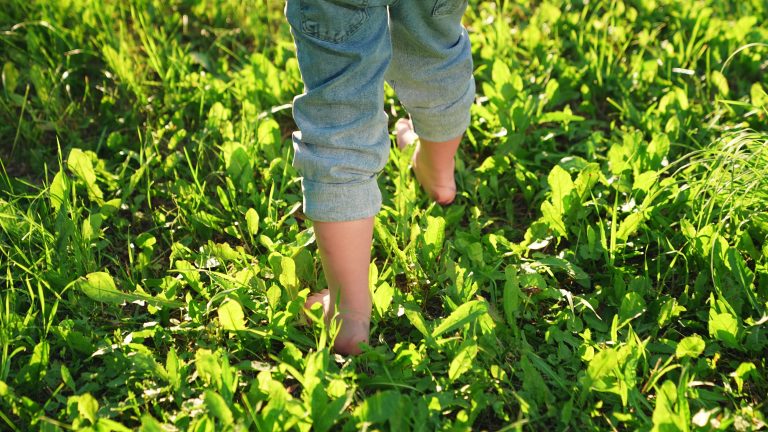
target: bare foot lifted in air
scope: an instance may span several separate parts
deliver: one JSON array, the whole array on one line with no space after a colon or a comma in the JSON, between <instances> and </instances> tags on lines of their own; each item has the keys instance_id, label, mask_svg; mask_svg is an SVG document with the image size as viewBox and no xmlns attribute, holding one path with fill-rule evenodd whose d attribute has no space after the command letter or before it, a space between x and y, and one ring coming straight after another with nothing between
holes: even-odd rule
<instances>
[{"instance_id":1,"label":"bare foot lifted in air","mask_svg":"<svg viewBox=\"0 0 768 432\"><path fill-rule=\"evenodd\" d=\"M358 313L349 311L345 312L340 312L337 319L340 323L341 327L334 343L334 351L340 354L349 355L356 355L361 353L360 343L368 344L370 321L370 314ZM321 304L326 324L330 323L330 317L333 315L331 306L330 293L327 288L319 292L310 294L305 303L305 308L310 309L315 304Z\"/></svg>"},{"instance_id":2,"label":"bare foot lifted in air","mask_svg":"<svg viewBox=\"0 0 768 432\"><path fill-rule=\"evenodd\" d=\"M419 138L414 129L412 121L406 118L400 118L396 124L396 135L398 147L402 149L418 140L417 146L412 156L412 167L418 181L433 200L442 205L452 204L456 194L456 188L454 176L455 164L454 158L462 136L443 142L435 142Z\"/></svg>"}]
</instances>

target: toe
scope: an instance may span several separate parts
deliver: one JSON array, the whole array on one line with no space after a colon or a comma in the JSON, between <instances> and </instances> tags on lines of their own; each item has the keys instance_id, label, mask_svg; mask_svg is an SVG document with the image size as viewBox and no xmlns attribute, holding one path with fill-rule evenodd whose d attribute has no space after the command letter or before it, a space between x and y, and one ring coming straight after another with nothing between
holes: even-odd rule
<instances>
[{"instance_id":1,"label":"toe","mask_svg":"<svg viewBox=\"0 0 768 432\"><path fill-rule=\"evenodd\" d=\"M306 309L310 309L315 304L321 304L326 311L327 307L327 301L329 294L328 289L315 293L313 293L308 296L304 306Z\"/></svg>"},{"instance_id":2,"label":"toe","mask_svg":"<svg viewBox=\"0 0 768 432\"><path fill-rule=\"evenodd\" d=\"M396 130L396 131L400 132L402 130L412 130L413 128L412 121L408 118L401 118L399 119L398 119L395 126Z\"/></svg>"},{"instance_id":3,"label":"toe","mask_svg":"<svg viewBox=\"0 0 768 432\"><path fill-rule=\"evenodd\" d=\"M403 149L414 142L418 137L413 130L413 125L411 120L406 118L401 118L396 122L395 129L398 147L401 149Z\"/></svg>"}]
</instances>

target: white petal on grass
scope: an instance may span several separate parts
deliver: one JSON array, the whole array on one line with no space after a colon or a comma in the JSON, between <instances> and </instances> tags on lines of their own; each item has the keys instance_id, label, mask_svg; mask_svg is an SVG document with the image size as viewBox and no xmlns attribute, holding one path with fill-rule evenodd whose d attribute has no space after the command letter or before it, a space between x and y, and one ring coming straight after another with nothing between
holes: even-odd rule
<instances>
[{"instance_id":1,"label":"white petal on grass","mask_svg":"<svg viewBox=\"0 0 768 432\"><path fill-rule=\"evenodd\" d=\"M683 74L691 76L695 74L695 71L689 69L679 68L673 68L672 71L674 73Z\"/></svg>"}]
</instances>

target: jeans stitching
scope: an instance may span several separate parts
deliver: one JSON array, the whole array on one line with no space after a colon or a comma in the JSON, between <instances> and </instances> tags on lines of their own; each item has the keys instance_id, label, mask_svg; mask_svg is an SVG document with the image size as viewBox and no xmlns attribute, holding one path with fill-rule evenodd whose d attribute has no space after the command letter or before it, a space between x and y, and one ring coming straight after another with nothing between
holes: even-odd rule
<instances>
[{"instance_id":1,"label":"jeans stitching","mask_svg":"<svg viewBox=\"0 0 768 432\"><path fill-rule=\"evenodd\" d=\"M345 27L343 33L336 37L327 37L315 26L309 25L313 21L306 18L306 0L299 0L299 9L301 20L301 26L302 30L306 35L319 40L337 44L345 42L365 24L368 20L369 16L367 8L368 0L362 0L360 6L355 11L359 18L352 24Z\"/></svg>"},{"instance_id":2,"label":"jeans stitching","mask_svg":"<svg viewBox=\"0 0 768 432\"><path fill-rule=\"evenodd\" d=\"M436 0L435 5L432 12L432 16L436 17L448 15L454 12L462 6L467 0Z\"/></svg>"}]
</instances>

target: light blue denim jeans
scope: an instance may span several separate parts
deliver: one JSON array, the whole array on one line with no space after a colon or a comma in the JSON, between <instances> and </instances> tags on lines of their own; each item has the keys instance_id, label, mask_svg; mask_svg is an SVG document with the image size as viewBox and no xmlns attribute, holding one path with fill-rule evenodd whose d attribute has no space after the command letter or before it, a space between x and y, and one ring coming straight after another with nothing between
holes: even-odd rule
<instances>
[{"instance_id":1,"label":"light blue denim jeans","mask_svg":"<svg viewBox=\"0 0 768 432\"><path fill-rule=\"evenodd\" d=\"M423 139L440 142L459 137L470 123L470 109L475 93L469 36L460 23L468 0L287 0L285 11L294 39L305 92L294 99L293 115L299 130L293 134L295 156L293 164L302 176L305 214L314 221L346 221L362 219L375 215L381 208L381 197L376 178L387 162L390 146L387 115L384 110L384 80L391 85L413 120L415 132Z\"/></svg>"}]
</instances>

